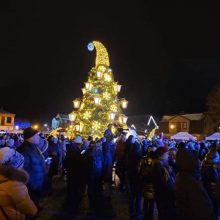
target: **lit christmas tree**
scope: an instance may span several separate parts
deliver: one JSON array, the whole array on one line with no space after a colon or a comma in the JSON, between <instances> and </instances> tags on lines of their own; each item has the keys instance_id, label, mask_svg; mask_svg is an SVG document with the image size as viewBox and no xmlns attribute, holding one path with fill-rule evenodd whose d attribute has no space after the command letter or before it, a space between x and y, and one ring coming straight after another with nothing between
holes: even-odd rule
<instances>
[{"instance_id":1,"label":"lit christmas tree","mask_svg":"<svg viewBox=\"0 0 220 220\"><path fill-rule=\"evenodd\" d=\"M121 89L121 85L114 81L112 70L110 67L109 59L107 51L103 44L97 41L92 41L94 42L88 44L88 50L92 51L96 48L96 61L95 66L90 70L87 83L85 81L85 86L82 90L83 95L82 99L77 98L73 101L74 109L76 110L69 114L71 124L68 129L68 136L71 137L78 135L85 137L91 136L99 138L103 136L103 133L109 124L111 123L117 126L123 127L127 127L127 117L122 113L122 109L127 108L128 102L126 99L119 100L117 96Z\"/></svg>"}]
</instances>

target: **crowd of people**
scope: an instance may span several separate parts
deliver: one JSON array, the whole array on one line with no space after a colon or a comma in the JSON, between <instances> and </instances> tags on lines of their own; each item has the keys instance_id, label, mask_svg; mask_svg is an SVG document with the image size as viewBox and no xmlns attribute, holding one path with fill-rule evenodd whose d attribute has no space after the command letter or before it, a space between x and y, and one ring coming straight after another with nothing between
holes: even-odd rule
<instances>
[{"instance_id":1,"label":"crowd of people","mask_svg":"<svg viewBox=\"0 0 220 220\"><path fill-rule=\"evenodd\" d=\"M101 139L89 136L86 140L77 135L72 141L62 135L54 136L46 136L30 127L26 128L22 135L10 134L0 134L0 220L17 219L34 219L42 208L41 203L42 198L53 193L53 185L54 177L58 174L62 175L67 187L67 204L75 213L79 209L83 196L87 194L90 210L95 210L100 196L111 203L112 196L112 187L116 185L118 190L128 196L129 211L130 219L140 219L153 220L155 209L158 209L158 220L217 220L219 216L220 190L220 144L217 140L213 142L203 141L178 141L166 139L161 135L150 139L146 138L140 138L122 131L116 137L112 132L112 125L109 125ZM115 184L116 174L120 182Z\"/></svg>"}]
</instances>

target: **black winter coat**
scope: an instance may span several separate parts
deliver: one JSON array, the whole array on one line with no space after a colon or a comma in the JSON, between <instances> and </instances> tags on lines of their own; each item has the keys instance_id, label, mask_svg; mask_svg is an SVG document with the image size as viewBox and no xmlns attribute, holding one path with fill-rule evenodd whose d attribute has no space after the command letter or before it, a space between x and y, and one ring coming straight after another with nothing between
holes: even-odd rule
<instances>
[{"instance_id":1,"label":"black winter coat","mask_svg":"<svg viewBox=\"0 0 220 220\"><path fill-rule=\"evenodd\" d=\"M215 163L211 161L203 161L201 171L202 176L202 180L203 184L209 195L211 199L215 199L220 200L220 165L219 163Z\"/></svg>"},{"instance_id":2,"label":"black winter coat","mask_svg":"<svg viewBox=\"0 0 220 220\"><path fill-rule=\"evenodd\" d=\"M176 177L175 185L176 201L177 212L180 220L213 220L215 219L213 210L212 205L210 199L201 182L200 177L200 168L199 161L197 155L193 152L187 149L179 149L176 156L176 160L179 172Z\"/></svg>"}]
</instances>

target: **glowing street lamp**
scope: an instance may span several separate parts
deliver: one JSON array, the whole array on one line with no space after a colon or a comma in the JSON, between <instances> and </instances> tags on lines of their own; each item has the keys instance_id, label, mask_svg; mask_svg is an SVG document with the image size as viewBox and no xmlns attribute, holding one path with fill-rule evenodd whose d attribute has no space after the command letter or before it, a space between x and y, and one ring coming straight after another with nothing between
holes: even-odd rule
<instances>
[{"instance_id":1,"label":"glowing street lamp","mask_svg":"<svg viewBox=\"0 0 220 220\"><path fill-rule=\"evenodd\" d=\"M110 120L114 121L115 119L116 113L112 112L111 111L109 115L110 119Z\"/></svg>"},{"instance_id":2,"label":"glowing street lamp","mask_svg":"<svg viewBox=\"0 0 220 220\"><path fill-rule=\"evenodd\" d=\"M121 90L121 85L116 84L114 87L115 92L120 92Z\"/></svg>"},{"instance_id":3,"label":"glowing street lamp","mask_svg":"<svg viewBox=\"0 0 220 220\"><path fill-rule=\"evenodd\" d=\"M95 96L94 99L94 101L96 105L100 104L101 100L102 99L98 96Z\"/></svg>"},{"instance_id":4,"label":"glowing street lamp","mask_svg":"<svg viewBox=\"0 0 220 220\"><path fill-rule=\"evenodd\" d=\"M119 120L120 124L126 124L128 119L128 117L122 114L122 115L119 116Z\"/></svg>"},{"instance_id":5,"label":"glowing street lamp","mask_svg":"<svg viewBox=\"0 0 220 220\"><path fill-rule=\"evenodd\" d=\"M77 115L75 111L73 111L73 112L69 114L69 119L71 122L75 121L76 117L76 115Z\"/></svg>"},{"instance_id":6,"label":"glowing street lamp","mask_svg":"<svg viewBox=\"0 0 220 220\"><path fill-rule=\"evenodd\" d=\"M15 127L16 130L19 130L19 126L17 124Z\"/></svg>"},{"instance_id":7,"label":"glowing street lamp","mask_svg":"<svg viewBox=\"0 0 220 220\"><path fill-rule=\"evenodd\" d=\"M86 93L86 89L84 88L82 88L82 93L85 94Z\"/></svg>"},{"instance_id":8,"label":"glowing street lamp","mask_svg":"<svg viewBox=\"0 0 220 220\"><path fill-rule=\"evenodd\" d=\"M97 74L96 72L97 78L101 78L102 76L102 72L98 71Z\"/></svg>"},{"instance_id":9,"label":"glowing street lamp","mask_svg":"<svg viewBox=\"0 0 220 220\"><path fill-rule=\"evenodd\" d=\"M121 101L121 105L123 109L126 109L128 105L128 101L126 99L122 99Z\"/></svg>"},{"instance_id":10,"label":"glowing street lamp","mask_svg":"<svg viewBox=\"0 0 220 220\"><path fill-rule=\"evenodd\" d=\"M92 88L92 84L88 82L85 83L85 87L87 90L91 90Z\"/></svg>"},{"instance_id":11,"label":"glowing street lamp","mask_svg":"<svg viewBox=\"0 0 220 220\"><path fill-rule=\"evenodd\" d=\"M80 107L80 99L76 99L73 101L74 107L75 109L76 107L76 109Z\"/></svg>"},{"instance_id":12,"label":"glowing street lamp","mask_svg":"<svg viewBox=\"0 0 220 220\"><path fill-rule=\"evenodd\" d=\"M37 124L32 126L34 127L33 128L37 130L39 127Z\"/></svg>"},{"instance_id":13,"label":"glowing street lamp","mask_svg":"<svg viewBox=\"0 0 220 220\"><path fill-rule=\"evenodd\" d=\"M170 129L174 129L175 128L174 124L171 124L170 127Z\"/></svg>"},{"instance_id":14,"label":"glowing street lamp","mask_svg":"<svg viewBox=\"0 0 220 220\"><path fill-rule=\"evenodd\" d=\"M76 131L81 132L82 132L83 128L83 124L81 123L79 123L75 125Z\"/></svg>"}]
</instances>

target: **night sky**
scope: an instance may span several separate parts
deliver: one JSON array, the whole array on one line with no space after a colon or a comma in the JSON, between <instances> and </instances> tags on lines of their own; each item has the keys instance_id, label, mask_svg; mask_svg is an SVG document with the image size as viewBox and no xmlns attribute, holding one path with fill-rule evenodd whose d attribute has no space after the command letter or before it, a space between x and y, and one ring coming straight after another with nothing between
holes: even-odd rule
<instances>
[{"instance_id":1,"label":"night sky","mask_svg":"<svg viewBox=\"0 0 220 220\"><path fill-rule=\"evenodd\" d=\"M0 106L20 117L48 122L58 113L69 114L73 109L72 100L82 96L81 89L87 79L89 70L94 66L95 58L95 53L87 50L86 45L93 40L101 41L106 47L109 53L111 66L116 81L123 85L122 90L119 94L120 99L124 97L130 102L126 111L126 115L151 114L157 115L178 113L182 111L189 113L206 111L205 103L207 94L220 80L220 19L219 8L215 2L187 1L134 1L130 3L126 1L79 1L76 6L76 1L25 1L9 1L1 5L0 18L1 29L0 40L0 71L1 75L0 82Z\"/></svg>"}]
</instances>

